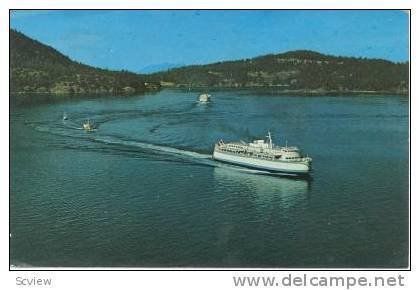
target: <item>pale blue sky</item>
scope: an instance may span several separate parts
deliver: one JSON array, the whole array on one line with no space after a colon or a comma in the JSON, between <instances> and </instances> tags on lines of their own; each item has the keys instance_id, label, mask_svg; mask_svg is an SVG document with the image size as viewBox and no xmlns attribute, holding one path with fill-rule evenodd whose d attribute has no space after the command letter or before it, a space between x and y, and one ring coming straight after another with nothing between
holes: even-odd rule
<instances>
[{"instance_id":1,"label":"pale blue sky","mask_svg":"<svg viewBox=\"0 0 420 290\"><path fill-rule=\"evenodd\" d=\"M370 11L268 10L189 10L135 11L131 10L109 11L100 10L94 11L73 10L35 11L26 10L11 12L11 27L16 29L35 39L52 46L73 59L90 65L112 69L125 69L133 71L140 71L147 66L163 64L199 64L226 60L246 58L271 53L277 53L300 49L307 49L335 55L351 56L388 59L394 61L408 61L408 15L401 11Z\"/></svg>"}]
</instances>

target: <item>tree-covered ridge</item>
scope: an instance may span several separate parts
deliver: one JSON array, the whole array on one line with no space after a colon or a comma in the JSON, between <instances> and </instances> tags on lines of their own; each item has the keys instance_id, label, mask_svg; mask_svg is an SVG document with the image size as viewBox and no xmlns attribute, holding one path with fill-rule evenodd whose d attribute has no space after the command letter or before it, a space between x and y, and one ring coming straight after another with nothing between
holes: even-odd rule
<instances>
[{"instance_id":1,"label":"tree-covered ridge","mask_svg":"<svg viewBox=\"0 0 420 290\"><path fill-rule=\"evenodd\" d=\"M250 88L261 87L268 88L278 91L303 93L346 92L382 92L407 94L409 85L409 63L395 63L384 60L333 56L305 50L292 51L280 54L273 54L247 59L232 61L227 61L204 65L193 65L147 75L142 75L124 71L119 72L96 68L73 61L53 48L27 37L23 34L14 30L10 30L10 87L12 93L83 94L87 93L116 94L135 93L157 88L161 85L172 87L192 87Z\"/></svg>"},{"instance_id":2,"label":"tree-covered ridge","mask_svg":"<svg viewBox=\"0 0 420 290\"><path fill-rule=\"evenodd\" d=\"M156 73L151 75L152 79L161 81L165 85L172 85L194 87L204 86L217 87L236 87L240 88L255 87L269 87L284 91L332 92L353 92L368 91L402 93L408 93L409 71L408 63L394 63L386 60L330 56L311 51L300 50L277 54L272 54L249 59L221 62L204 65L196 65L173 69L163 72Z\"/></svg>"},{"instance_id":3,"label":"tree-covered ridge","mask_svg":"<svg viewBox=\"0 0 420 290\"><path fill-rule=\"evenodd\" d=\"M73 61L56 50L37 41L29 38L23 34L14 30L10 30L10 84L11 92L28 93L52 93L75 94L93 93L112 94L130 93L143 92L149 88L155 88L156 85L145 83L145 77L141 75L124 71L119 72L96 68Z\"/></svg>"}]
</instances>

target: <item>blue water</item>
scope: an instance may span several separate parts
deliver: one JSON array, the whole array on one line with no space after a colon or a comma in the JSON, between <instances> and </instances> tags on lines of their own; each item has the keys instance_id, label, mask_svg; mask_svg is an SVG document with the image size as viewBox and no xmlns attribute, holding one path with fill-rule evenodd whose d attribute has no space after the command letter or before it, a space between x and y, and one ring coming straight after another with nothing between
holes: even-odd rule
<instances>
[{"instance_id":1,"label":"blue water","mask_svg":"<svg viewBox=\"0 0 420 290\"><path fill-rule=\"evenodd\" d=\"M172 267L406 267L408 263L409 222L408 163L408 98L397 96L277 96L247 91L213 92L213 103L199 106L195 101L199 93L165 90L155 94L121 98L95 98L52 103L11 105L10 195L11 217L11 264L15 266ZM267 175L214 162L211 158L213 144L219 140L249 140L266 135L269 128L276 143L300 146L313 160L312 179L295 179ZM98 130L88 134L79 128L88 118L96 124ZM68 120L62 121L63 111L68 115Z\"/></svg>"}]
</instances>

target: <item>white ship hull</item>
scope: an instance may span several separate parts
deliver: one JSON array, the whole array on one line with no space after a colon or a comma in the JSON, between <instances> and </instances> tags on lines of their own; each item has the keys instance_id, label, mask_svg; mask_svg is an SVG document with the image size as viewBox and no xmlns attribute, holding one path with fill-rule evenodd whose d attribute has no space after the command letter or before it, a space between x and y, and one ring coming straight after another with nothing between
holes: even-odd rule
<instances>
[{"instance_id":1,"label":"white ship hull","mask_svg":"<svg viewBox=\"0 0 420 290\"><path fill-rule=\"evenodd\" d=\"M274 161L262 159L251 157L238 156L238 155L221 152L215 150L213 154L213 158L219 161L237 165L256 169L265 170L271 172L282 173L297 174L295 175L305 174L309 173L310 169L310 163L300 162L280 161L278 160Z\"/></svg>"}]
</instances>

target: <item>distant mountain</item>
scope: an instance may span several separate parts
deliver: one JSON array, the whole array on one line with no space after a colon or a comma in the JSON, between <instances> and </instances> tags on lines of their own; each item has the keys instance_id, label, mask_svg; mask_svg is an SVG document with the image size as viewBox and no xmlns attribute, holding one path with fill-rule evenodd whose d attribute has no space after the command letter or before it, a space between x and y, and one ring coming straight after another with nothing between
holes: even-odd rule
<instances>
[{"instance_id":1,"label":"distant mountain","mask_svg":"<svg viewBox=\"0 0 420 290\"><path fill-rule=\"evenodd\" d=\"M152 71L161 67L164 71L148 74L138 74L126 71L112 71L88 66L74 61L51 47L29 38L23 34L14 30L10 30L10 88L12 93L38 94L126 94L137 93L161 87L218 88L268 88L273 91L280 92L301 94L348 93L388 93L407 94L409 86L409 63L394 63L387 60L332 56L304 50L292 51L280 54L273 54L247 59L232 61L227 61L204 65L193 65L168 69L172 64L167 63L145 69Z\"/></svg>"},{"instance_id":2,"label":"distant mountain","mask_svg":"<svg viewBox=\"0 0 420 290\"><path fill-rule=\"evenodd\" d=\"M183 64L167 63L163 63L161 64L157 64L146 66L139 70L139 73L153 73L167 70L179 67L186 66Z\"/></svg>"},{"instance_id":3,"label":"distant mountain","mask_svg":"<svg viewBox=\"0 0 420 290\"><path fill-rule=\"evenodd\" d=\"M145 76L125 71L113 71L96 68L73 61L53 48L30 38L19 32L14 30L10 30L10 87L12 93L73 94L123 94L143 92L149 89L159 87L151 83L145 83Z\"/></svg>"},{"instance_id":4,"label":"distant mountain","mask_svg":"<svg viewBox=\"0 0 420 290\"><path fill-rule=\"evenodd\" d=\"M348 57L341 57L326 55L312 51L300 50L277 54L273 54L247 59L232 61L227 61L204 65L195 65L172 69L168 71L160 72L149 75L150 79L161 82L163 86L195 87L255 88L259 87L268 88L281 92L312 93L322 93L335 92L342 93L361 92L372 93L379 92L405 94L408 92L409 78L409 68L408 63L395 63L385 60Z\"/></svg>"}]
</instances>

